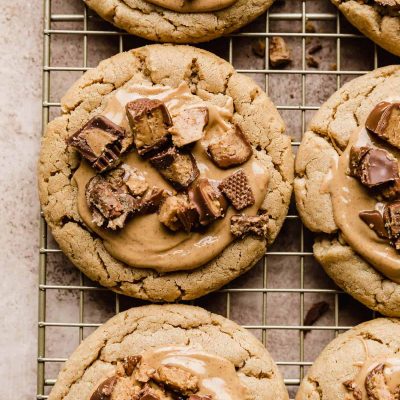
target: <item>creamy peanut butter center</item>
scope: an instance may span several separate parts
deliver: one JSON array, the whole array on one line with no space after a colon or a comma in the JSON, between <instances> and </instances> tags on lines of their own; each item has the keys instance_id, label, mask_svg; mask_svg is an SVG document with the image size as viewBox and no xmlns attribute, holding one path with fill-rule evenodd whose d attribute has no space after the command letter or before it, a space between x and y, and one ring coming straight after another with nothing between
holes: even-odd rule
<instances>
[{"instance_id":1,"label":"creamy peanut butter center","mask_svg":"<svg viewBox=\"0 0 400 400\"><path fill-rule=\"evenodd\" d=\"M171 231L161 224L157 213L137 215L127 221L123 228L117 230L107 229L96 224L87 200L85 191L89 181L96 176L96 171L87 159L82 161L74 176L78 191L78 210L85 224L101 238L107 251L115 258L133 267L149 268L164 272L193 269L203 265L221 253L235 238L230 229L231 219L241 208L246 207L244 211L249 217L256 216L266 194L269 176L264 164L258 160L256 154L246 153L246 148L242 148L229 158L231 164L238 160L249 160L236 167L225 168L226 159L216 152L214 159L223 164L223 168L212 162L207 150L227 132L232 131L233 101L227 96L226 104L221 107L193 95L185 82L175 88L157 85L151 86L132 84L118 90L108 98L106 106L101 115L116 125L114 129L119 135L118 126L130 133L130 128L125 107L127 103L143 98L147 98L156 112L163 112L157 101L164 103L172 119L167 124L173 123L177 130L184 123L178 120L184 112L192 108L197 110L194 119L202 120L202 110L208 110L208 120L204 120L204 137L194 143L190 157L179 155L182 159L183 171L180 175L181 181L171 184L166 178L174 171L168 170L163 177L154 166L156 162L162 164L166 158L177 156L166 152L161 159L155 159L152 164L140 155L136 149L123 153L122 168L126 171L140 171L140 176L131 177L136 183L136 187L145 190L149 187L155 187L171 194L176 194L177 184L185 185L185 171L191 168L193 157L197 165L197 181L221 182L236 172L238 181L244 173L246 182L251 191L251 201L243 204L237 199L236 210L231 206L226 210L224 217L195 231ZM124 222L123 210L114 210L116 225ZM108 156L112 161L121 149L113 144L112 151L107 147ZM227 187L223 191L229 197L231 188ZM125 194L121 191L119 198L124 199ZM143 188L143 178L148 184ZM231 136L240 139L240 134ZM155 150L149 147L142 151ZM168 125L159 129L169 129ZM215 198L218 207L222 207ZM198 135L194 130L191 135ZM218 143L220 149L223 144Z\"/></svg>"},{"instance_id":2,"label":"creamy peanut butter center","mask_svg":"<svg viewBox=\"0 0 400 400\"><path fill-rule=\"evenodd\" d=\"M173 11L184 13L191 13L206 12L217 11L228 7L234 4L238 0L145 0L148 2Z\"/></svg>"},{"instance_id":3,"label":"creamy peanut butter center","mask_svg":"<svg viewBox=\"0 0 400 400\"><path fill-rule=\"evenodd\" d=\"M358 128L351 136L347 148L339 158L337 165L333 167L333 172L329 186L333 207L334 219L346 242L360 255L384 275L395 282L400 283L400 257L395 248L391 246L388 240L378 236L360 217L359 213L369 210L378 210L381 214L387 201L378 201L365 186L349 174L350 153L353 146L358 148L365 147L372 147L387 150L399 161L400 152L375 136L364 128Z\"/></svg>"}]
</instances>

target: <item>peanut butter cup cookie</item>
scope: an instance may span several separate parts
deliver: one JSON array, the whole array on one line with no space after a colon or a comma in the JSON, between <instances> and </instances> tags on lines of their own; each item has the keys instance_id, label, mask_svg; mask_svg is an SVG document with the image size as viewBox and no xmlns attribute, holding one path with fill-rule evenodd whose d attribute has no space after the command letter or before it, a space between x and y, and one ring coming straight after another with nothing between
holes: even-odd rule
<instances>
[{"instance_id":1,"label":"peanut butter cup cookie","mask_svg":"<svg viewBox=\"0 0 400 400\"><path fill-rule=\"evenodd\" d=\"M400 179L399 175L400 141L400 66L390 66L373 71L346 84L323 105L311 122L300 146L296 162L295 194L298 210L306 226L313 231L322 234L315 240L314 255L334 281L351 295L369 307L389 316L400 316Z\"/></svg>"},{"instance_id":2,"label":"peanut butter cup cookie","mask_svg":"<svg viewBox=\"0 0 400 400\"><path fill-rule=\"evenodd\" d=\"M62 100L62 115L48 125L42 144L39 166L39 190L43 211L55 238L66 255L90 278L120 293L152 301L171 301L196 298L220 287L249 269L261 258L278 233L288 209L293 179L293 162L290 140L284 133L284 125L276 109L266 95L251 79L236 73L230 64L208 52L186 46L152 45L116 55L85 74L69 91Z\"/></svg>"},{"instance_id":3,"label":"peanut butter cup cookie","mask_svg":"<svg viewBox=\"0 0 400 400\"><path fill-rule=\"evenodd\" d=\"M331 0L351 23L365 35L386 50L396 55L400 56L400 0Z\"/></svg>"},{"instance_id":4,"label":"peanut butter cup cookie","mask_svg":"<svg viewBox=\"0 0 400 400\"><path fill-rule=\"evenodd\" d=\"M149 0L85 0L85 3L102 17L116 26L131 33L154 41L178 43L190 43L205 42L236 30L250 22L263 13L271 6L275 0Z\"/></svg>"},{"instance_id":5,"label":"peanut butter cup cookie","mask_svg":"<svg viewBox=\"0 0 400 400\"><path fill-rule=\"evenodd\" d=\"M197 307L178 305L153 305L130 309L115 316L83 341L65 364L50 395L48 400L251 400L289 400L288 395L280 373L264 346L252 335L231 321Z\"/></svg>"},{"instance_id":6,"label":"peanut butter cup cookie","mask_svg":"<svg viewBox=\"0 0 400 400\"><path fill-rule=\"evenodd\" d=\"M359 325L339 336L328 345L322 352L308 372L301 385L295 400L323 399L328 400L394 400L399 398L400 388L400 321L396 319L389 319L380 318Z\"/></svg>"}]
</instances>

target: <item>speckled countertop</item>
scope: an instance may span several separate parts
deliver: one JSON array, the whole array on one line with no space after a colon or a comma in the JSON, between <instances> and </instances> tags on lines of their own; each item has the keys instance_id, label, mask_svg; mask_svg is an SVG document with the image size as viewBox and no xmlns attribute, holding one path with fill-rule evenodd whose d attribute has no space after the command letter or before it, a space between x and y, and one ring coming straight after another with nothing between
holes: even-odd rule
<instances>
[{"instance_id":1,"label":"speckled countertop","mask_svg":"<svg viewBox=\"0 0 400 400\"><path fill-rule=\"evenodd\" d=\"M37 322L39 214L36 184L36 163L41 133L42 33L42 1L0 0L3 7L0 16L0 69L2 80L0 95L0 168L0 191L1 289L0 316L2 324L0 335L1 362L0 367L0 399L33 399L36 392ZM269 293L266 316L270 325L299 325L299 293ZM268 257L268 288L298 288L300 284L299 257ZM47 302L47 321L76 321L78 317L79 296L75 291L48 291ZM239 293L231 298L231 318L243 325L261 325L262 293ZM78 344L80 336L87 336L93 329L87 328L78 333L76 328L55 328L47 330L46 355L50 357L67 357ZM299 359L299 334L297 330L284 329L268 331L267 346L276 360L294 361ZM301 101L301 80L299 75L271 74L269 78L270 95L276 104L298 105ZM51 65L82 65L82 40L75 35L62 35L54 38ZM100 323L114 314L114 295L109 292L90 293L84 299L85 307L84 322ZM305 98L308 105L321 105L336 88L336 75L311 75L307 77ZM79 274L61 253L48 258L48 283L65 285L79 284ZM373 44L363 39L363 57L351 58L360 42L342 40L342 68L360 70L373 68ZM113 38L89 37L88 66L95 66L102 59L118 51L118 43ZM254 58L251 51L251 41L247 38L238 38L233 54L234 66L241 69L264 68L263 59ZM289 219L272 251L300 251L300 223ZM370 318L371 312L340 294L340 324L347 325ZM321 330L307 334L304 344L304 359L311 362L335 333ZM305 276L304 285L311 288L334 288L331 282L309 256L304 263ZM81 73L72 72L68 74L53 74L51 101L59 101L60 96ZM236 288L247 287L262 287L263 267L262 263L231 285ZM330 70L336 61L336 44L334 40L325 39L320 57L321 69ZM305 295L306 311L315 301L326 300L332 309L317 323L334 325L334 297L317 294ZM288 126L288 133L297 141L301 136L301 112L283 110L282 115ZM82 13L82 0L51 0L55 13ZM220 313L225 313L225 297L215 294L200 300L199 304ZM301 2L297 0L280 0L273 8L274 12L301 12ZM333 12L334 8L328 0L307 0L307 12ZM301 69L301 41L297 38L287 38L293 50L293 64L288 68ZM270 29L276 32L287 30L298 33L300 21L290 22L272 21ZM55 379L61 363L46 364L46 379ZM334 20L324 24L316 23L318 31L336 32ZM227 55L220 42L202 46L221 55ZM55 29L81 29L79 23L55 23ZM282 367L286 379L298 376L298 367ZM265 28L265 19L262 17L249 28L256 32ZM125 298L121 300L121 310L138 303ZM251 74L263 87L266 78L261 74ZM384 63L396 62L386 54L379 54ZM128 38L126 47L137 45L136 41ZM91 23L105 25L93 16ZM342 29L352 30L342 20ZM314 111L308 112L304 115L308 121ZM306 241L306 251L310 251L310 241ZM56 116L59 110L53 109L51 115ZM295 392L294 386L291 390L292 397Z\"/></svg>"}]
</instances>

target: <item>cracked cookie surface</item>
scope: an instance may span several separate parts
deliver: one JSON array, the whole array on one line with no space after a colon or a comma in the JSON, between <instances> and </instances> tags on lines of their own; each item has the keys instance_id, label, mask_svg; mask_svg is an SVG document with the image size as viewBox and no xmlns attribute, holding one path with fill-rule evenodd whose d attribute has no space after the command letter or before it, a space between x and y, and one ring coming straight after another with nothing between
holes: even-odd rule
<instances>
[{"instance_id":1,"label":"cracked cookie surface","mask_svg":"<svg viewBox=\"0 0 400 400\"><path fill-rule=\"evenodd\" d=\"M250 78L237 74L229 63L208 52L185 46L153 45L119 54L103 62L96 68L87 72L68 92L62 100L62 115L48 125L42 144L39 165L39 192L44 214L55 238L64 252L88 277L113 290L130 296L153 301L170 301L194 299L219 288L248 270L262 257L268 244L272 243L281 227L289 205L293 176L293 161L289 138L284 134L284 124L277 111L269 99ZM77 197L77 188L72 178L81 162L77 152L67 147L65 139L85 124L90 118L104 110L109 99L117 89L129 84L141 82L176 87L183 81L187 82L193 93L217 105L223 104L225 95L232 96L235 110L233 120L247 136L270 175L267 194L261 207L268 216L269 241L250 236L234 242L212 261L192 271L161 273L148 269L132 268L114 258L107 252L101 239L87 228L78 212Z\"/></svg>"},{"instance_id":2,"label":"cracked cookie surface","mask_svg":"<svg viewBox=\"0 0 400 400\"><path fill-rule=\"evenodd\" d=\"M315 400L319 399L332 400L339 400L396 399L395 395L385 397L385 393L382 389L376 398L370 394L371 385L368 376L372 367L377 364L396 360L396 370L400 357L400 321L396 319L380 318L359 325L340 335L325 348L314 363L303 380L295 400ZM368 367L366 372L364 367Z\"/></svg>"},{"instance_id":3,"label":"cracked cookie surface","mask_svg":"<svg viewBox=\"0 0 400 400\"><path fill-rule=\"evenodd\" d=\"M346 84L323 105L312 120L299 148L295 168L296 175L294 187L297 207L304 223L310 230L322 235L316 238L314 245L314 255L331 278L343 289L368 307L388 316L400 316L400 285L386 277L354 251L344 240L335 222L331 196L328 190L321 190L330 178L331 168L348 144L352 132L363 126L370 112L381 100L396 96L400 88L400 66L390 66L373 71Z\"/></svg>"},{"instance_id":4,"label":"cracked cookie surface","mask_svg":"<svg viewBox=\"0 0 400 400\"><path fill-rule=\"evenodd\" d=\"M383 6L377 3L387 4L383 1L379 0L331 0L349 21L366 36L388 51L396 55L400 56L400 10L393 7Z\"/></svg>"},{"instance_id":5,"label":"cracked cookie surface","mask_svg":"<svg viewBox=\"0 0 400 400\"><path fill-rule=\"evenodd\" d=\"M240 381L248 390L254 400L285 400L289 398L281 375L266 349L254 336L233 322L224 318L197 307L182 305L151 305L131 309L121 313L111 319L85 339L65 364L50 395L48 400L88 400L96 387L107 378L116 373L118 362L129 357L140 355L149 350L167 346L187 346L226 359L234 365Z\"/></svg>"},{"instance_id":6,"label":"cracked cookie surface","mask_svg":"<svg viewBox=\"0 0 400 400\"><path fill-rule=\"evenodd\" d=\"M198 13L185 13L175 12L143 0L85 0L85 3L103 18L118 27L131 33L154 41L178 43L190 43L205 42L231 32L245 25L266 11L275 0L238 0L227 8L218 11Z\"/></svg>"}]
</instances>

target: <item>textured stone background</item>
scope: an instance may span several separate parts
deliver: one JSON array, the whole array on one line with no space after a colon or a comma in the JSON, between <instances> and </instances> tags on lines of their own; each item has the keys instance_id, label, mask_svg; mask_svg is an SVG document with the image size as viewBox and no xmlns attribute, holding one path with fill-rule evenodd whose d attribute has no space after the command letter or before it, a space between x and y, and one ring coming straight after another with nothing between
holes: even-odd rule
<instances>
[{"instance_id":1,"label":"textured stone background","mask_svg":"<svg viewBox=\"0 0 400 400\"><path fill-rule=\"evenodd\" d=\"M0 0L2 11L0 15L0 70L3 84L0 92L1 164L0 184L1 268L2 273L1 286L3 297L0 307L1 326L0 341L2 360L0 367L0 399L18 398L31 400L36 392L38 235L39 209L36 188L36 162L41 130L42 5L40 0L33 2ZM298 292L268 293L266 316L269 325L299 325L301 300ZM301 282L300 258L295 256L267 256L267 287L297 289ZM79 292L69 290L47 292L47 322L79 322ZM267 332L266 344L276 361L293 362L299 361L300 347L300 331L292 329L272 329ZM52 40L51 66L83 66L83 40L81 35L53 35ZM270 74L269 81L269 94L277 105L300 105L302 98L302 78L300 74ZM231 295L230 317L242 325L262 325L262 307L263 297L261 293L236 293ZM80 335L86 336L94 329L48 327L46 331L46 357L67 357L79 343ZM368 40L342 39L341 67L350 71L373 69L373 46ZM89 292L83 298L85 309L83 320L88 323L102 323L115 312L115 295L109 292ZM307 105L318 106L336 89L337 79L335 75L308 75L305 79L305 100ZM79 285L80 275L60 253L48 257L47 284ZM254 57L251 48L254 38L235 38L233 49L233 65L239 69L265 69L265 59ZM114 37L88 36L88 66L95 66L100 60L118 52L118 39ZM301 226L298 220L290 219L286 223L280 236L271 251L301 251ZM338 302L340 313L338 324L345 326L371 318L371 313L345 295L339 295ZM315 330L307 334L304 343L304 361L312 361L334 335L334 331ZM304 261L304 287L309 288L334 288L332 283L309 256ZM57 101L74 80L79 76L80 72L51 72L51 101ZM335 304L333 295L304 294L305 312L316 301L327 300L331 310L318 321L318 325L335 325ZM336 62L336 40L327 38L322 40L323 49L316 55L320 60L320 69L331 70ZM263 264L261 263L250 272L232 284L234 288L259 288L263 286ZM288 133L296 140L300 140L302 129L302 116L299 110L283 110L282 114L288 126ZM82 0L52 0L52 13L83 13ZM222 314L226 313L226 294L213 294L196 303ZM301 39L294 37L287 40L292 49L293 63L286 69L302 69ZM301 32L301 22L270 21L270 32ZM277 1L272 12L301 12L302 2L298 0ZM306 12L335 12L328 0L307 0ZM224 57L228 56L228 40L221 39L202 46ZM331 33L336 32L336 22L314 22L318 32ZM51 24L53 29L82 29L82 22L59 22ZM90 13L89 29L113 29ZM295 366L281 366L286 378L295 379L299 377L299 368ZM55 379L61 363L46 364L46 379ZM265 31L265 15L245 29L254 32ZM379 54L380 66L399 61L381 50ZM125 38L125 50L146 42L134 38ZM124 309L140 303L131 299L121 298L120 307ZM264 89L266 82L264 74L251 73ZM311 251L310 235L305 231L304 251ZM342 32L355 32L342 20L341 26ZM313 111L307 111L304 116L307 122L312 115ZM51 115L56 116L60 110L52 107ZM261 331L253 330L254 334L261 338ZM291 386L291 395L295 394L295 386ZM342 83L354 76L343 77Z\"/></svg>"}]
</instances>

